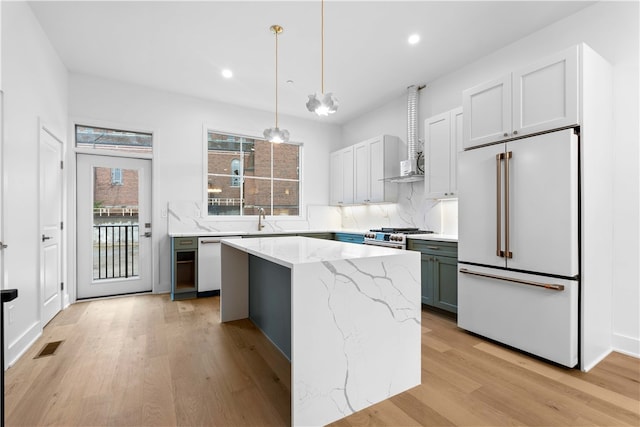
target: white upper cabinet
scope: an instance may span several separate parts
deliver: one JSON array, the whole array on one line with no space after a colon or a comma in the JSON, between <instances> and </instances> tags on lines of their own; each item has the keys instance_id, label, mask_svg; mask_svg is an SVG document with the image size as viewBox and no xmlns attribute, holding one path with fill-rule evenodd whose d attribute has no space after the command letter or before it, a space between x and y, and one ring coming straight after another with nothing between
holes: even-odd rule
<instances>
[{"instance_id":1,"label":"white upper cabinet","mask_svg":"<svg viewBox=\"0 0 640 427\"><path fill-rule=\"evenodd\" d=\"M384 181L384 178L399 176L399 140L394 136L382 135L354 145L354 178L355 203L372 203L395 202L397 198L397 184Z\"/></svg>"},{"instance_id":2,"label":"white upper cabinet","mask_svg":"<svg viewBox=\"0 0 640 427\"><path fill-rule=\"evenodd\" d=\"M430 198L446 198L457 197L457 153L462 150L462 137L463 131L462 108L458 108L432 117L425 120L425 197Z\"/></svg>"},{"instance_id":3,"label":"white upper cabinet","mask_svg":"<svg viewBox=\"0 0 640 427\"><path fill-rule=\"evenodd\" d=\"M354 165L353 146L331 153L330 158L330 205L344 205L353 203L354 179Z\"/></svg>"},{"instance_id":4,"label":"white upper cabinet","mask_svg":"<svg viewBox=\"0 0 640 427\"><path fill-rule=\"evenodd\" d=\"M493 81L487 82L463 91L464 130L465 134L464 148L468 148L481 145L508 138L511 131L511 74Z\"/></svg>"},{"instance_id":5,"label":"white upper cabinet","mask_svg":"<svg viewBox=\"0 0 640 427\"><path fill-rule=\"evenodd\" d=\"M330 205L338 205L395 202L397 198L397 184L386 181L384 179L398 176L400 167L399 152L400 146L398 137L383 135L359 143L331 153L330 158Z\"/></svg>"},{"instance_id":6,"label":"white upper cabinet","mask_svg":"<svg viewBox=\"0 0 640 427\"><path fill-rule=\"evenodd\" d=\"M464 149L521 136L569 126L578 125L579 80L578 65L579 46L575 46L493 81L487 82L463 91L464 129Z\"/></svg>"}]
</instances>

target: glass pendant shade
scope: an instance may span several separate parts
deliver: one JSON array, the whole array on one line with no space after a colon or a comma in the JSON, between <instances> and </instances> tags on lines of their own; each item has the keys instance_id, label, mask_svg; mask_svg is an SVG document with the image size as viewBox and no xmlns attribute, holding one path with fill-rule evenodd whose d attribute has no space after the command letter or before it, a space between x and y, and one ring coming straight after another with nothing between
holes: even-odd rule
<instances>
[{"instance_id":1,"label":"glass pendant shade","mask_svg":"<svg viewBox=\"0 0 640 427\"><path fill-rule=\"evenodd\" d=\"M327 116L336 112L339 105L337 98L331 93L324 93L324 0L322 0L321 3L321 87L322 89L320 93L308 95L309 99L306 105L308 110L315 113L319 116Z\"/></svg>"},{"instance_id":2,"label":"glass pendant shade","mask_svg":"<svg viewBox=\"0 0 640 427\"><path fill-rule=\"evenodd\" d=\"M336 112L339 105L337 98L331 93L324 94L320 93L314 93L316 94L309 95L309 99L306 105L309 111L315 113L320 116L326 116L332 114Z\"/></svg>"},{"instance_id":3,"label":"glass pendant shade","mask_svg":"<svg viewBox=\"0 0 640 427\"><path fill-rule=\"evenodd\" d=\"M281 129L277 127L271 127L273 128L266 129L263 133L265 139L270 142L275 143L281 143L289 141L289 130Z\"/></svg>"},{"instance_id":4,"label":"glass pendant shade","mask_svg":"<svg viewBox=\"0 0 640 427\"><path fill-rule=\"evenodd\" d=\"M289 142L289 131L278 127L278 35L283 32L284 28L279 25L271 25L270 30L275 34L275 126L264 130L263 135L268 142L277 143Z\"/></svg>"}]
</instances>

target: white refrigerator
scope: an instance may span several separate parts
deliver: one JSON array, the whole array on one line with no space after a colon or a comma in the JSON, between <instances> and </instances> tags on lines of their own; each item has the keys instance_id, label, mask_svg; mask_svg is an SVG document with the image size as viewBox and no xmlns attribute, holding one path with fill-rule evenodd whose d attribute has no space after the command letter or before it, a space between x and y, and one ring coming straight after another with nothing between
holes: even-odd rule
<instances>
[{"instance_id":1,"label":"white refrigerator","mask_svg":"<svg viewBox=\"0 0 640 427\"><path fill-rule=\"evenodd\" d=\"M458 325L464 329L568 367L578 365L580 267L579 178L579 138L574 128L552 132L460 152L458 161L459 205L458 299Z\"/></svg>"}]
</instances>

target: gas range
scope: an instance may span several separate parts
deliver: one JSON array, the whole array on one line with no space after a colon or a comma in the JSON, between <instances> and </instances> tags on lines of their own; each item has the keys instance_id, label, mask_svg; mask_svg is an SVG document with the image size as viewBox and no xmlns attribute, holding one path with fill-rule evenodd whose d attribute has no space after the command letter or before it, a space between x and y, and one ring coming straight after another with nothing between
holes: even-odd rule
<instances>
[{"instance_id":1,"label":"gas range","mask_svg":"<svg viewBox=\"0 0 640 427\"><path fill-rule=\"evenodd\" d=\"M372 229L364 235L364 244L402 249L406 249L407 235L418 234L428 234L433 233L433 231L421 230L417 228L383 228L377 229Z\"/></svg>"}]
</instances>

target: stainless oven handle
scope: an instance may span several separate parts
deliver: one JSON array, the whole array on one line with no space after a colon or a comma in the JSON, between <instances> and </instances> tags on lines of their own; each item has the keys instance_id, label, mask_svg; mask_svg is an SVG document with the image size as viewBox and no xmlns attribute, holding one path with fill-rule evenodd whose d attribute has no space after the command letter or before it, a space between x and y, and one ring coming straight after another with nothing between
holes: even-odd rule
<instances>
[{"instance_id":1,"label":"stainless oven handle","mask_svg":"<svg viewBox=\"0 0 640 427\"><path fill-rule=\"evenodd\" d=\"M563 285L542 283L524 280L518 279L509 278L501 276L477 272L461 268L460 273L478 276L488 278L510 282L543 288L558 291L563 291L565 287Z\"/></svg>"},{"instance_id":2,"label":"stainless oven handle","mask_svg":"<svg viewBox=\"0 0 640 427\"><path fill-rule=\"evenodd\" d=\"M397 245L393 244L380 244L374 241L366 241L362 242L366 245L368 245L382 247L398 249L405 249L405 246L404 246L400 244Z\"/></svg>"}]
</instances>

